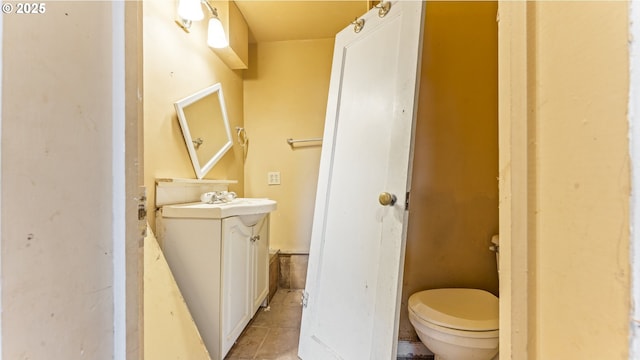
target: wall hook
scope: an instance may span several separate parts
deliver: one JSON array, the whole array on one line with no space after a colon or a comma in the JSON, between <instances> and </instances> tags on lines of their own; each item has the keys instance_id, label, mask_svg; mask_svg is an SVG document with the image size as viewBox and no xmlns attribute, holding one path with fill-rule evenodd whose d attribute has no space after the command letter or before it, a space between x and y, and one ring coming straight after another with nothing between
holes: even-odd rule
<instances>
[{"instance_id":1,"label":"wall hook","mask_svg":"<svg viewBox=\"0 0 640 360\"><path fill-rule=\"evenodd\" d=\"M248 139L245 128L237 126L235 129L236 129L237 140L240 145L241 143L241 146L245 147L248 141Z\"/></svg>"},{"instance_id":2,"label":"wall hook","mask_svg":"<svg viewBox=\"0 0 640 360\"><path fill-rule=\"evenodd\" d=\"M359 19L356 17L353 22L350 23L354 25L354 31L355 33L359 33L362 29L365 23L365 20L363 19Z\"/></svg>"},{"instance_id":3,"label":"wall hook","mask_svg":"<svg viewBox=\"0 0 640 360\"><path fill-rule=\"evenodd\" d=\"M193 140L192 141L196 150L204 143L204 140L200 137L197 138Z\"/></svg>"},{"instance_id":4,"label":"wall hook","mask_svg":"<svg viewBox=\"0 0 640 360\"><path fill-rule=\"evenodd\" d=\"M391 2L389 1L382 1L376 5L374 7L379 9L378 14L380 18L382 18L386 16L389 11L391 7Z\"/></svg>"}]
</instances>

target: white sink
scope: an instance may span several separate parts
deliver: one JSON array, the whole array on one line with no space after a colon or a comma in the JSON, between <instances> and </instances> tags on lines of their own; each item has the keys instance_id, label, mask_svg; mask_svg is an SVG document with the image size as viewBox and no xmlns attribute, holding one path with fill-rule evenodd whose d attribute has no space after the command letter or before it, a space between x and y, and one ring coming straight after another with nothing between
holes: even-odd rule
<instances>
[{"instance_id":1,"label":"white sink","mask_svg":"<svg viewBox=\"0 0 640 360\"><path fill-rule=\"evenodd\" d=\"M200 202L193 203L170 205L165 205L162 209L162 216L169 218L192 218L215 219L221 219L234 216L239 216L241 221L247 226L253 226L267 214L275 210L277 206L277 201L264 198L237 198L230 202L209 204Z\"/></svg>"}]
</instances>

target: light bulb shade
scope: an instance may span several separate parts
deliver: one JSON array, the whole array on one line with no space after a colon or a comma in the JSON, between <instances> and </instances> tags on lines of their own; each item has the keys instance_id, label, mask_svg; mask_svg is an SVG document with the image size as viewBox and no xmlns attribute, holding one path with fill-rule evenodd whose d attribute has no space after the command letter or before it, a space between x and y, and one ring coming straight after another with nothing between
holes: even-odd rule
<instances>
[{"instance_id":1,"label":"light bulb shade","mask_svg":"<svg viewBox=\"0 0 640 360\"><path fill-rule=\"evenodd\" d=\"M201 4L201 0L180 0L178 7L178 15L181 19L194 21L198 21L204 19L204 15Z\"/></svg>"},{"instance_id":2,"label":"light bulb shade","mask_svg":"<svg viewBox=\"0 0 640 360\"><path fill-rule=\"evenodd\" d=\"M208 38L207 43L210 47L217 48L226 48L229 44L221 22L218 18L210 18L208 26Z\"/></svg>"}]
</instances>

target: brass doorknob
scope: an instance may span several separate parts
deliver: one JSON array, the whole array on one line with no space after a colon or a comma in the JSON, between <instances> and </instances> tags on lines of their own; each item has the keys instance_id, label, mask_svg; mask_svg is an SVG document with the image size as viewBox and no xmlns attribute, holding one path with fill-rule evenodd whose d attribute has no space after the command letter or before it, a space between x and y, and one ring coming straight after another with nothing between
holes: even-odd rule
<instances>
[{"instance_id":1,"label":"brass doorknob","mask_svg":"<svg viewBox=\"0 0 640 360\"><path fill-rule=\"evenodd\" d=\"M384 192L379 195L379 201L381 205L386 206L391 206L395 204L397 200L396 196L387 192Z\"/></svg>"}]
</instances>

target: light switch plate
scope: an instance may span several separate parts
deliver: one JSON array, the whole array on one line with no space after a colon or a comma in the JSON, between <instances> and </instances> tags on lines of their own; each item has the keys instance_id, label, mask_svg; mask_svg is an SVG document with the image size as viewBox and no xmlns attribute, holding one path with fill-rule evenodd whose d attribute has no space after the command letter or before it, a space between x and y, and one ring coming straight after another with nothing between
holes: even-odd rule
<instances>
[{"instance_id":1,"label":"light switch plate","mask_svg":"<svg viewBox=\"0 0 640 360\"><path fill-rule=\"evenodd\" d=\"M280 172L268 172L268 185L280 185L281 183Z\"/></svg>"}]
</instances>

